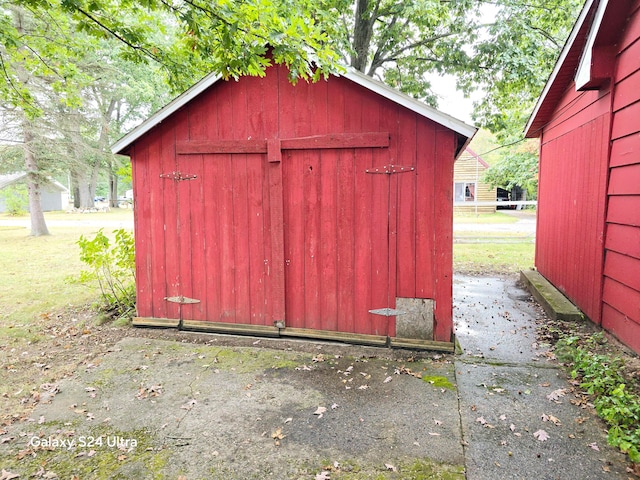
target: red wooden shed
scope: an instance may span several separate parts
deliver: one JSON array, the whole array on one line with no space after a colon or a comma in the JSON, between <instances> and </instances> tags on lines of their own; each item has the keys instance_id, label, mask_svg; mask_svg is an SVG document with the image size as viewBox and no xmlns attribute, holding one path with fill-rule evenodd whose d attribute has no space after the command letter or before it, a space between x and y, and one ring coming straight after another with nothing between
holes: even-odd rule
<instances>
[{"instance_id":1,"label":"red wooden shed","mask_svg":"<svg viewBox=\"0 0 640 480\"><path fill-rule=\"evenodd\" d=\"M265 78L247 77L227 82L211 74L113 145L112 152L129 155L132 159L137 263L137 325L168 325L210 331L336 339L360 343L452 349L452 193L454 160L477 130L352 70L316 83L290 84L285 66L269 67Z\"/></svg>"},{"instance_id":2,"label":"red wooden shed","mask_svg":"<svg viewBox=\"0 0 640 480\"><path fill-rule=\"evenodd\" d=\"M536 264L538 270L580 308L585 315L640 353L640 0L588 0L585 5L526 128L526 136L541 139Z\"/></svg>"}]
</instances>

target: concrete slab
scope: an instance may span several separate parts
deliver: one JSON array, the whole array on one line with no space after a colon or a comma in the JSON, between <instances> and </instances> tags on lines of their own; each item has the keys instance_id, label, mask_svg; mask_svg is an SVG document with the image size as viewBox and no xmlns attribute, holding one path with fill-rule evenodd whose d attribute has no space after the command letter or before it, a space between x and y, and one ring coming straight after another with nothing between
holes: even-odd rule
<instances>
[{"instance_id":1,"label":"concrete slab","mask_svg":"<svg viewBox=\"0 0 640 480\"><path fill-rule=\"evenodd\" d=\"M548 316L555 320L580 321L584 319L582 312L552 284L542 275L538 271L532 270L522 270L520 277L521 281L525 284L527 288L545 310Z\"/></svg>"},{"instance_id":2,"label":"concrete slab","mask_svg":"<svg viewBox=\"0 0 640 480\"><path fill-rule=\"evenodd\" d=\"M465 444L466 476L468 480L522 479L594 479L611 478L627 479L625 456L607 445L605 424L599 420L591 408L578 400L564 371L560 369L548 349L536 342L535 334L536 322L544 321L544 314L525 290L517 285L515 277L491 278L457 276L454 281L455 314L457 337L464 351L455 361L462 427Z\"/></svg>"},{"instance_id":3,"label":"concrete slab","mask_svg":"<svg viewBox=\"0 0 640 480\"><path fill-rule=\"evenodd\" d=\"M257 479L374 478L378 479L441 478L476 480L528 479L628 479L626 457L606 444L606 428L568 380L547 348L536 341L536 326L546 318L543 311L513 276L496 278L455 276L454 285L456 335L464 353L457 356L320 342L299 342L201 334L206 342L193 343L144 338L126 338L115 345L112 351L58 384L42 386L41 399L30 420L0 428L0 467L24 478L169 478L242 480Z\"/></svg>"},{"instance_id":4,"label":"concrete slab","mask_svg":"<svg viewBox=\"0 0 640 480\"><path fill-rule=\"evenodd\" d=\"M50 404L41 404L34 411L31 422L15 425L10 436L16 439L0 446L0 465L26 477L38 472L43 464L60 478L178 478L261 479L314 478L328 466L334 473L356 471L370 478L392 471L385 464L403 472L439 461L436 471L451 473L451 478L463 478L464 461L453 363L446 357L405 362L388 358L389 349L377 349L378 357L371 357L372 350L342 345L340 354L334 345L317 344L315 354L262 348L260 339L251 348L185 344L167 341L132 338L123 340L95 368L85 369L59 385L59 392ZM75 441L73 448L34 449L34 444L49 439ZM111 445L117 438L136 443L136 447ZM21 461L14 460L21 452L26 453ZM102 436L101 446L94 441Z\"/></svg>"}]
</instances>

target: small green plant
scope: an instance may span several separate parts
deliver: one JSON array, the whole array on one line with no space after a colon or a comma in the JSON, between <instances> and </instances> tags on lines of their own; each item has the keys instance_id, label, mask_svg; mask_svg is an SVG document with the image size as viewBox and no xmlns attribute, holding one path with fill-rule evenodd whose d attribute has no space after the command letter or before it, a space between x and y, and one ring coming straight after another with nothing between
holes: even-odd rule
<instances>
[{"instance_id":1,"label":"small green plant","mask_svg":"<svg viewBox=\"0 0 640 480\"><path fill-rule=\"evenodd\" d=\"M622 373L623 361L618 358L611 358L605 355L593 353L590 348L605 341L601 334L595 334L588 339L584 345L579 345L576 337L565 337L558 342L555 349L560 349L571 361L571 376L581 381L580 385L589 394L593 396L593 403L599 416L609 424L608 437L609 444L619 448L622 452L627 453L632 462L640 464L640 397L627 389L626 381Z\"/></svg>"},{"instance_id":2,"label":"small green plant","mask_svg":"<svg viewBox=\"0 0 640 480\"><path fill-rule=\"evenodd\" d=\"M23 215L27 212L28 202L28 192L26 186L21 184L16 185L11 185L0 191L0 198L4 199L5 209L10 216L19 216Z\"/></svg>"},{"instance_id":3,"label":"small green plant","mask_svg":"<svg viewBox=\"0 0 640 480\"><path fill-rule=\"evenodd\" d=\"M77 242L81 250L80 259L91 269L81 271L79 280L83 283L97 281L100 288L104 304L102 308L110 317L119 318L132 316L135 310L135 256L133 234L123 229L115 230L115 239L113 244L100 228L93 239L87 239L83 234Z\"/></svg>"}]
</instances>

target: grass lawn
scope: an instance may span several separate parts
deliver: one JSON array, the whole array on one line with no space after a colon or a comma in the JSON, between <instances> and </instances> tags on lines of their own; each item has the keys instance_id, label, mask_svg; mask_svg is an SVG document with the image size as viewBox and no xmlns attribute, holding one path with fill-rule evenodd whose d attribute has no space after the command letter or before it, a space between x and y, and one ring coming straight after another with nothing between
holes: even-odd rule
<instances>
[{"instance_id":1,"label":"grass lawn","mask_svg":"<svg viewBox=\"0 0 640 480\"><path fill-rule=\"evenodd\" d=\"M114 208L107 212L89 212L85 213L75 212L65 212L61 211L55 212L45 212L45 220L126 220L133 219L133 210L129 208Z\"/></svg>"},{"instance_id":2,"label":"grass lawn","mask_svg":"<svg viewBox=\"0 0 640 480\"><path fill-rule=\"evenodd\" d=\"M528 269L534 265L534 259L535 247L534 243L529 242L525 243L484 243L480 244L462 243L455 243L453 247L453 264L454 272L459 273L482 274L503 274L514 273L524 269Z\"/></svg>"},{"instance_id":3,"label":"grass lawn","mask_svg":"<svg viewBox=\"0 0 640 480\"><path fill-rule=\"evenodd\" d=\"M476 223L480 224L513 223L517 222L519 218L497 211L494 213L485 213L481 214L465 213L455 213L453 219L454 223Z\"/></svg>"},{"instance_id":4,"label":"grass lawn","mask_svg":"<svg viewBox=\"0 0 640 480\"><path fill-rule=\"evenodd\" d=\"M63 308L70 304L79 305L95 300L98 294L97 290L67 280L68 277L77 276L83 265L79 258L79 248L75 243L82 234L91 236L98 228L72 228L48 227L53 235L38 237L32 237L28 235L29 230L22 227L0 227L0 312L2 324L27 325L40 315L45 315L52 310Z\"/></svg>"}]
</instances>

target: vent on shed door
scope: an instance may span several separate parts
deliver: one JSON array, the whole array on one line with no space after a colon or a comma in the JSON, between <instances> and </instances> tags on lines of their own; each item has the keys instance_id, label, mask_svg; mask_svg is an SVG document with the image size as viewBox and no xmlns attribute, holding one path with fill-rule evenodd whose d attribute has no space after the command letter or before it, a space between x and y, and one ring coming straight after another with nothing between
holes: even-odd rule
<instances>
[{"instance_id":1,"label":"vent on shed door","mask_svg":"<svg viewBox=\"0 0 640 480\"><path fill-rule=\"evenodd\" d=\"M411 166L402 166L393 164L383 165L383 166L366 169L365 172L369 174L384 174L388 175L411 172L415 170L415 167ZM398 309L390 308L391 300L389 293L387 299L387 307L369 310L371 314L389 317L403 315L407 313L407 312ZM392 213L391 198L391 189L388 189L389 193L388 206L388 224ZM392 276L391 267L391 262L389 262L389 274L388 276L389 282L395 281L395 275ZM395 255L395 251L392 252L391 242L388 240L388 258L391 258L391 255ZM390 292L391 288L390 284L386 292Z\"/></svg>"}]
</instances>

